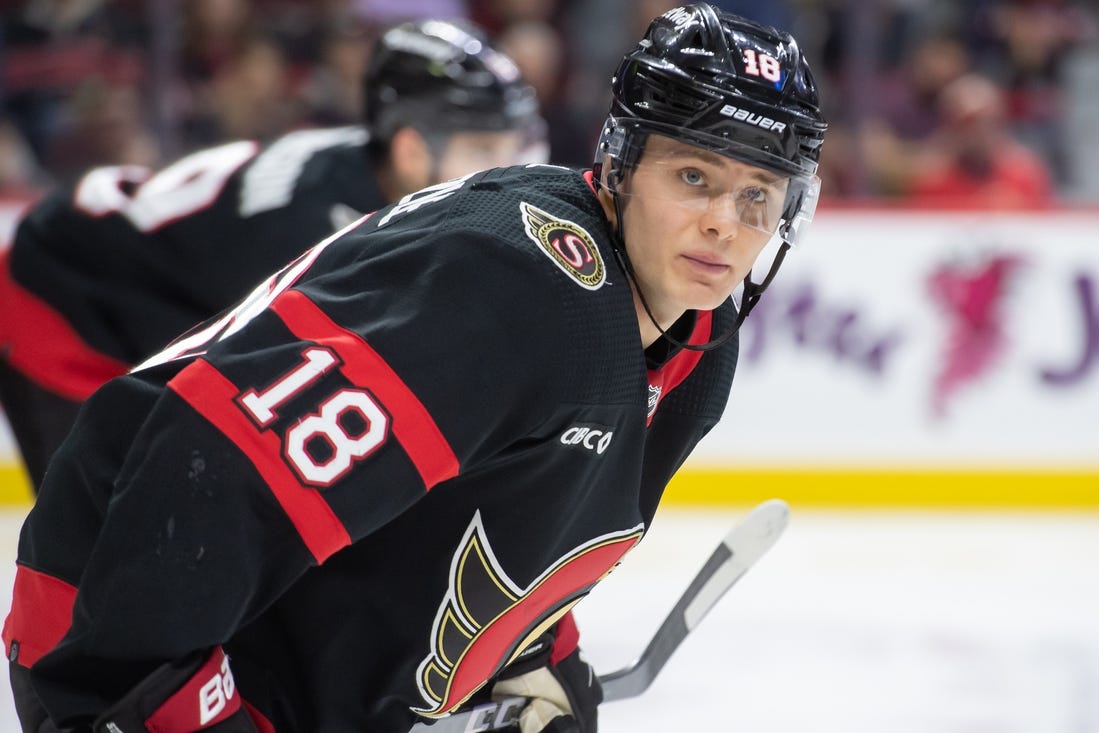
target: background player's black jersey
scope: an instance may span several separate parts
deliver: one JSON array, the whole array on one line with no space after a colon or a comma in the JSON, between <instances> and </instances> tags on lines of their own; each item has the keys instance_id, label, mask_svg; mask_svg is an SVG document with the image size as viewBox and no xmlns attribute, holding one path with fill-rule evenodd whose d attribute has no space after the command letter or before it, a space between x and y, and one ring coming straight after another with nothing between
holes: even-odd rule
<instances>
[{"instance_id":1,"label":"background player's black jersey","mask_svg":"<svg viewBox=\"0 0 1099 733\"><path fill-rule=\"evenodd\" d=\"M281 732L404 731L418 718L451 711L501 668L532 634L560 617L623 557L647 528L666 483L724 410L736 362L736 340L712 352L677 351L660 342L643 352L629 283L611 253L609 231L587 174L546 166L492 170L420 191L307 252L231 310L93 395L53 464L21 535L13 607L3 632L9 657L31 669L42 704L62 725L86 722L162 662L220 644L230 653L238 691ZM686 315L682 324L696 344L728 329L735 314L730 304L712 312ZM61 608L53 620L31 609Z\"/></svg>"},{"instance_id":2,"label":"background player's black jersey","mask_svg":"<svg viewBox=\"0 0 1099 733\"><path fill-rule=\"evenodd\" d=\"M37 381L65 395L83 399L96 385L96 364L110 360L127 367L154 352L178 334L235 302L266 276L330 233L385 204L375 181L375 162L369 158L364 129L351 127L295 131L262 148L252 141L239 141L191 154L154 175L145 168L117 166L91 170L74 188L58 190L32 209L19 225L9 256L10 277L16 294L27 293L59 317L89 351L90 363L68 364L79 357L70 343L57 359L23 358L21 336L37 340L63 337L46 316L32 320L32 313L9 312L3 318L23 322L2 324L12 335L12 362Z\"/></svg>"}]
</instances>

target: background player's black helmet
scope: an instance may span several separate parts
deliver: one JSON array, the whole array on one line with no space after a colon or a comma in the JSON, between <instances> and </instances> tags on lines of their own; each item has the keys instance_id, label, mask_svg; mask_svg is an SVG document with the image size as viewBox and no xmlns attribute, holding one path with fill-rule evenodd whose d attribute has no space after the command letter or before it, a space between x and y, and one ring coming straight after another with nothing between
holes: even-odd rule
<instances>
[{"instance_id":1,"label":"background player's black helmet","mask_svg":"<svg viewBox=\"0 0 1099 733\"><path fill-rule=\"evenodd\" d=\"M624 57L612 81L613 103L596 152L596 169L618 181L637 163L649 134L657 133L790 177L782 237L793 244L803 219L811 218L818 188L815 179L826 124L821 115L815 81L798 45L790 34L716 9L704 2L670 10L652 21L642 41Z\"/></svg>"},{"instance_id":2,"label":"background player's black helmet","mask_svg":"<svg viewBox=\"0 0 1099 733\"><path fill-rule=\"evenodd\" d=\"M411 126L423 133L447 134L462 131L492 131L529 130L541 124L534 89L522 79L519 70L511 59L492 47L481 32L471 25L439 20L421 20L401 24L388 29L376 44L364 79L365 122L374 140L387 142L400 127Z\"/></svg>"}]
</instances>

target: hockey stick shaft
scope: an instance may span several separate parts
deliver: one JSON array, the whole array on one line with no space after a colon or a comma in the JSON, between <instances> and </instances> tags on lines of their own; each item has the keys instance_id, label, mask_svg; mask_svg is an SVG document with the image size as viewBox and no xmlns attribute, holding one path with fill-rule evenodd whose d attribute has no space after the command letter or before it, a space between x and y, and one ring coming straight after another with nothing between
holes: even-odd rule
<instances>
[{"instance_id":1,"label":"hockey stick shaft","mask_svg":"<svg viewBox=\"0 0 1099 733\"><path fill-rule=\"evenodd\" d=\"M716 548L656 632L639 658L628 666L599 677L606 702L638 696L646 690L689 633L694 630L722 596L767 552L783 532L788 522L789 508L783 500L773 499L756 506L734 527ZM529 699L522 697L508 697L479 705L471 709L442 718L430 726L421 723L414 726L409 733L475 733L500 729L517 723L519 714Z\"/></svg>"}]
</instances>

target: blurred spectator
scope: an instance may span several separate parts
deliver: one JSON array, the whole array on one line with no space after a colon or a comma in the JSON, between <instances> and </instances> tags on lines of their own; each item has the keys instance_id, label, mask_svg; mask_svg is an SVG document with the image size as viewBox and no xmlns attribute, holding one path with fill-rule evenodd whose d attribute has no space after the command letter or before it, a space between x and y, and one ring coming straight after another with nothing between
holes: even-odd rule
<instances>
[{"instance_id":1,"label":"blurred spectator","mask_svg":"<svg viewBox=\"0 0 1099 733\"><path fill-rule=\"evenodd\" d=\"M51 143L46 159L47 166L60 182L73 182L89 168L107 164L118 164L152 166L158 163L158 149L146 124L139 95L134 86L109 83L101 79L92 79L82 84L68 103L65 127Z\"/></svg>"},{"instance_id":2,"label":"blurred spectator","mask_svg":"<svg viewBox=\"0 0 1099 733\"><path fill-rule=\"evenodd\" d=\"M984 11L975 17L974 30L979 46L984 49L980 61L980 69L1006 88L1006 115L1011 128L1019 139L1043 156L1059 184L1069 179L1069 153L1064 147L1065 103L1063 97L1065 62L1081 44L1096 39L1095 18L1084 11L1084 5L1066 0L1003 0L996 3L984 3Z\"/></svg>"},{"instance_id":3,"label":"blurred spectator","mask_svg":"<svg viewBox=\"0 0 1099 733\"><path fill-rule=\"evenodd\" d=\"M549 160L556 164L581 167L590 165L598 133L598 128L588 129L577 116L574 107L563 98L565 49L558 33L549 23L539 20L525 20L508 25L496 40L496 45L514 60L523 76L536 89L542 114L548 126L547 133L550 147Z\"/></svg>"},{"instance_id":4,"label":"blurred spectator","mask_svg":"<svg viewBox=\"0 0 1099 733\"><path fill-rule=\"evenodd\" d=\"M225 99L225 86L236 86L227 82L227 78L236 75L242 60L260 35L250 0L187 0L184 5L179 71L183 101L178 110L178 122L187 148L203 147L226 139L228 132L224 127L226 116L236 118L240 114L234 110L224 111L218 108ZM219 96L219 79L222 92Z\"/></svg>"},{"instance_id":5,"label":"blurred spectator","mask_svg":"<svg viewBox=\"0 0 1099 733\"><path fill-rule=\"evenodd\" d=\"M469 13L465 0L351 0L353 13L362 21L375 26L384 26L403 20L426 18L459 19L468 17Z\"/></svg>"},{"instance_id":6,"label":"blurred spectator","mask_svg":"<svg viewBox=\"0 0 1099 733\"><path fill-rule=\"evenodd\" d=\"M785 30L793 30L794 14L785 0L713 0L712 5L727 11L745 16L765 25L770 25Z\"/></svg>"},{"instance_id":7,"label":"blurred spectator","mask_svg":"<svg viewBox=\"0 0 1099 733\"><path fill-rule=\"evenodd\" d=\"M940 124L940 113L937 103L940 94L944 88L970 70L970 61L964 45L956 37L936 35L920 39L901 59L895 72L883 74L874 96L874 113L894 130L902 140L925 140Z\"/></svg>"},{"instance_id":8,"label":"blurred spectator","mask_svg":"<svg viewBox=\"0 0 1099 733\"><path fill-rule=\"evenodd\" d=\"M218 72L239 55L257 31L252 15L252 6L249 0L189 0L184 4L181 72L188 83L210 82Z\"/></svg>"},{"instance_id":9,"label":"blurred spectator","mask_svg":"<svg viewBox=\"0 0 1099 733\"><path fill-rule=\"evenodd\" d=\"M353 124L359 122L363 105L362 80L374 39L365 27L354 18L346 17L329 23L322 44L320 60L310 71L302 87L301 95L306 109L305 116L310 124L321 126Z\"/></svg>"},{"instance_id":10,"label":"blurred spectator","mask_svg":"<svg viewBox=\"0 0 1099 733\"><path fill-rule=\"evenodd\" d=\"M860 135L860 152L866 168L870 189L877 194L896 195L904 193L923 146L942 124L939 96L944 88L969 70L969 59L963 44L954 37L935 35L917 41L915 47L902 57L895 70L881 74L872 99L873 109L867 111Z\"/></svg>"},{"instance_id":11,"label":"blurred spectator","mask_svg":"<svg viewBox=\"0 0 1099 733\"><path fill-rule=\"evenodd\" d=\"M51 182L46 174L37 163L30 148L15 125L6 120L0 120L0 195L20 195L27 191L48 186Z\"/></svg>"},{"instance_id":12,"label":"blurred spectator","mask_svg":"<svg viewBox=\"0 0 1099 733\"><path fill-rule=\"evenodd\" d=\"M681 3L676 0L171 0L179 15L151 12L148 0L7 0L0 3L0 118L14 125L37 166L62 179L81 161L112 162L170 155L240 137L267 139L296 127L354 124L363 93L356 82L378 29L398 19L432 17L465 18L479 24L512 55L539 90L555 163L587 166L609 102L604 83L628 45L652 17ZM1069 191L1080 175L1076 162L1088 158L1069 146L1093 142L1092 135L1070 136L1065 117L1095 90L1084 85L1070 100L1065 78L1085 44L1099 39L1099 5L1093 0L846 0L712 0L716 6L796 32L813 64L832 128L820 162L825 196L904 196L932 158L943 158L939 114L937 95L950 81L972 70L984 74L1006 91L1003 123L1016 140L1039 154L1057 195Z\"/></svg>"},{"instance_id":13,"label":"blurred spectator","mask_svg":"<svg viewBox=\"0 0 1099 733\"><path fill-rule=\"evenodd\" d=\"M296 99L290 96L286 62L279 47L271 39L256 37L248 41L233 59L223 66L212 79L212 116L216 126L214 139L248 139L268 140L296 126L300 118L301 111Z\"/></svg>"},{"instance_id":14,"label":"blurred spectator","mask_svg":"<svg viewBox=\"0 0 1099 733\"><path fill-rule=\"evenodd\" d=\"M912 180L911 193L918 202L927 204L1003 208L1044 206L1052 202L1052 183L1050 174L1041 158L1013 138L1007 124L1005 100L1002 90L987 78L976 74L968 74L952 82L943 90L939 104L944 124L929 141L924 159L919 161Z\"/></svg>"},{"instance_id":15,"label":"blurred spectator","mask_svg":"<svg viewBox=\"0 0 1099 733\"><path fill-rule=\"evenodd\" d=\"M542 23L550 23L556 21L562 4L556 0L474 0L470 3L469 14L471 20L493 37L498 37L509 27L516 24L529 22Z\"/></svg>"},{"instance_id":16,"label":"blurred spectator","mask_svg":"<svg viewBox=\"0 0 1099 733\"><path fill-rule=\"evenodd\" d=\"M50 156L49 148L56 136L69 132L72 99L87 81L97 80L101 83L139 87L143 81L144 28L142 6L134 0L119 0L109 3L98 0L27 0L0 3L0 31L3 37L3 55L0 59L4 116L16 126L38 161L46 161Z\"/></svg>"}]
</instances>

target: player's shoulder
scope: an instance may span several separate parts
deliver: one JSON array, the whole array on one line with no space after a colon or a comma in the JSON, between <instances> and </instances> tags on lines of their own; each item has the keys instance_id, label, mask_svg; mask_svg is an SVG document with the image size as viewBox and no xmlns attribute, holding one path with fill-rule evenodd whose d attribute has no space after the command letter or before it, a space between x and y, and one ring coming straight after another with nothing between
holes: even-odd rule
<instances>
[{"instance_id":1,"label":"player's shoulder","mask_svg":"<svg viewBox=\"0 0 1099 733\"><path fill-rule=\"evenodd\" d=\"M505 208L505 218L508 207L522 211L535 207L546 210L552 218L576 220L590 226L598 225L602 237L604 218L595 193L590 171L543 164L526 165L490 169L474 175L466 191L465 203L475 212L487 193L493 197L494 205Z\"/></svg>"},{"instance_id":2,"label":"player's shoulder","mask_svg":"<svg viewBox=\"0 0 1099 733\"><path fill-rule=\"evenodd\" d=\"M487 268L494 262L525 262L533 277L539 277L539 272L560 279L563 286L578 286L589 291L599 291L607 281L611 242L605 217L587 172L554 166L534 165L490 169L423 189L382 210L368 228L395 239L408 238L440 248L435 256L446 258L479 257Z\"/></svg>"},{"instance_id":3,"label":"player's shoulder","mask_svg":"<svg viewBox=\"0 0 1099 733\"><path fill-rule=\"evenodd\" d=\"M383 202L374 180L375 165L368 152L368 133L360 126L306 129L289 132L263 146L254 157L240 171L240 190L239 213L243 218L288 206L292 200L315 198L356 203L368 210L379 207Z\"/></svg>"},{"instance_id":4,"label":"player's shoulder","mask_svg":"<svg viewBox=\"0 0 1099 733\"><path fill-rule=\"evenodd\" d=\"M551 289L579 290L591 294L603 291L615 266L610 232L603 210L590 180L590 172L552 166L538 165L489 169L423 188L376 212L338 237L339 241L324 259L332 263L358 261L363 265L381 258L420 262L415 269L446 267L471 279L502 284L517 278L523 282L538 282Z\"/></svg>"},{"instance_id":5,"label":"player's shoulder","mask_svg":"<svg viewBox=\"0 0 1099 733\"><path fill-rule=\"evenodd\" d=\"M305 128L288 132L259 146L256 158L248 166L255 167L262 163L273 168L278 161L295 163L315 157L337 157L350 150L361 150L370 138L368 132L359 125L327 128Z\"/></svg>"},{"instance_id":6,"label":"player's shoulder","mask_svg":"<svg viewBox=\"0 0 1099 733\"><path fill-rule=\"evenodd\" d=\"M586 172L542 166L488 170L422 189L379 211L345 234L335 237L319 261L318 288L338 288L350 299L362 299L364 294L400 289L399 297L416 303L417 310L460 310L480 322L496 322L495 331L508 331L500 322L512 323L515 334L536 331L565 349L565 340L588 339L604 344L616 341L613 335L636 330L636 318L629 289L614 260L606 220Z\"/></svg>"}]
</instances>

